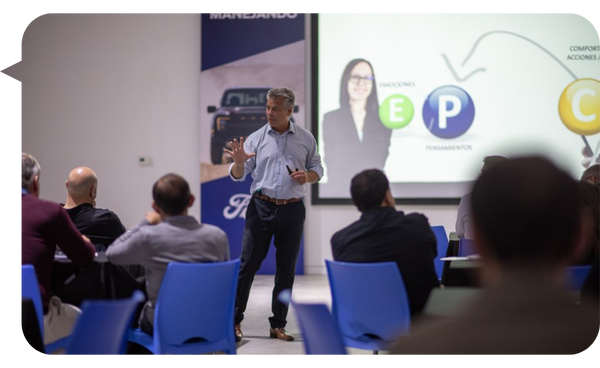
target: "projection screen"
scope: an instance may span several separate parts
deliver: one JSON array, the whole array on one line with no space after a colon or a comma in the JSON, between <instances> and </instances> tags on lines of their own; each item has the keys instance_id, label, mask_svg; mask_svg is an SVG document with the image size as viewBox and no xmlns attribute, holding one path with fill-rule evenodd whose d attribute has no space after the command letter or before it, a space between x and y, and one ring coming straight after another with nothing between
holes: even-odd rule
<instances>
[{"instance_id":1,"label":"projection screen","mask_svg":"<svg viewBox=\"0 0 600 368\"><path fill-rule=\"evenodd\" d=\"M382 169L389 179L393 195L398 203L429 204L458 203L458 199L467 192L480 171L483 158L488 155L514 156L528 154L544 154L577 179L589 164L597 162L600 148L600 41L594 26L583 17L573 14L435 14L422 15L389 14L321 14L312 16L312 126L325 167L325 176L313 188L313 204L350 204L350 180L355 173L370 168Z\"/></svg>"}]
</instances>

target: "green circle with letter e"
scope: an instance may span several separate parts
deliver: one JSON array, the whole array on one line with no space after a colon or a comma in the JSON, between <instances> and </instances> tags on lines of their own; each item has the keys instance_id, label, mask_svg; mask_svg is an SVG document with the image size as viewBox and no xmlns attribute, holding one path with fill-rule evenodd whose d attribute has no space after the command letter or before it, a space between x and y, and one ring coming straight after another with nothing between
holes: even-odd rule
<instances>
[{"instance_id":1,"label":"green circle with letter e","mask_svg":"<svg viewBox=\"0 0 600 368\"><path fill-rule=\"evenodd\" d=\"M401 94L395 94L387 98L379 108L379 116L381 121L387 128L394 129L398 129L403 128L409 124L412 120L414 115L414 106L411 100L407 97Z\"/></svg>"}]
</instances>

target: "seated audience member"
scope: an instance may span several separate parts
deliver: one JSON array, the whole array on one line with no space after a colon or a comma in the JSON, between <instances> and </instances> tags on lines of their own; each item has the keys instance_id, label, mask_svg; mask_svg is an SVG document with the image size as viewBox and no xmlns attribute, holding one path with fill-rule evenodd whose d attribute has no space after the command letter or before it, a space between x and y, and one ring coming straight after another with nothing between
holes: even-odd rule
<instances>
[{"instance_id":1,"label":"seated audience member","mask_svg":"<svg viewBox=\"0 0 600 368\"><path fill-rule=\"evenodd\" d=\"M581 292L582 298L582 302L594 304L594 302L597 306L600 301L600 258L596 258L593 262L592 266L584 283Z\"/></svg>"},{"instance_id":2,"label":"seated audience member","mask_svg":"<svg viewBox=\"0 0 600 368\"><path fill-rule=\"evenodd\" d=\"M141 264L145 269L148 300L143 309L139 321L141 329L148 334L153 334L154 312L160 286L169 262L182 262L193 263L216 262L229 260L229 249L227 236L221 229L212 225L199 223L194 217L188 215L188 208L194 203L194 198L185 179L175 174L167 174L158 180L153 187L153 201L152 206L155 211L147 213L144 220L138 225L120 237L107 249L106 254L109 261L115 264Z\"/></svg>"},{"instance_id":3,"label":"seated audience member","mask_svg":"<svg viewBox=\"0 0 600 368\"><path fill-rule=\"evenodd\" d=\"M64 206L71 219L80 232L88 237L95 246L97 251L103 251L116 239L126 231L118 216L113 212L106 209L97 208L96 203L98 183L96 174L90 167L77 167L71 171L65 183L67 191L67 199Z\"/></svg>"},{"instance_id":4,"label":"seated audience member","mask_svg":"<svg viewBox=\"0 0 600 368\"><path fill-rule=\"evenodd\" d=\"M580 252L572 264L585 265L591 265L600 255L600 196L600 186L591 184L582 180L579 185L582 203L582 208L581 225L582 231Z\"/></svg>"},{"instance_id":5,"label":"seated audience member","mask_svg":"<svg viewBox=\"0 0 600 368\"><path fill-rule=\"evenodd\" d=\"M98 267L80 268L68 263L58 263L54 266L52 291L64 301L77 306L87 299L127 298L131 296L135 290L144 290L144 281L137 281L136 278L143 276L143 269L137 265L120 266L109 264ZM116 214L111 211L96 207L98 182L96 174L90 167L77 167L70 172L65 184L67 191L67 197L64 207L78 230L89 238L98 252L105 251L110 244L125 232L125 228ZM106 278L102 275L107 274L111 276Z\"/></svg>"},{"instance_id":6,"label":"seated audience member","mask_svg":"<svg viewBox=\"0 0 600 368\"><path fill-rule=\"evenodd\" d=\"M411 331L411 336L400 340L393 350L394 353L424 354L574 354L582 351L592 344L599 332L598 306L578 305L573 295L566 290L563 270L577 251L581 210L577 182L544 158L515 158L500 164L481 174L472 190L472 207L475 242L483 261L482 274L485 287L478 299L453 317L423 325Z\"/></svg>"},{"instance_id":7,"label":"seated audience member","mask_svg":"<svg viewBox=\"0 0 600 368\"><path fill-rule=\"evenodd\" d=\"M382 171L375 169L359 172L351 181L351 196L354 204L362 214L359 220L334 234L331 240L333 258L337 261L363 263L396 262L405 285L412 317L418 315L422 310L432 289L439 285L433 262L437 254L437 242L426 217L417 213L406 214L395 210L395 203L390 191L388 179Z\"/></svg>"},{"instance_id":8,"label":"seated audience member","mask_svg":"<svg viewBox=\"0 0 600 368\"><path fill-rule=\"evenodd\" d=\"M471 199L471 193L466 193L461 199L459 204L455 228L457 237L469 239L473 239L471 212L471 207L470 203ZM483 161L484 163L481 170L482 173L497 164L508 160L507 157L496 155L485 156Z\"/></svg>"},{"instance_id":9,"label":"seated audience member","mask_svg":"<svg viewBox=\"0 0 600 368\"><path fill-rule=\"evenodd\" d=\"M589 167L584 171L580 180L580 181L584 182L588 182L592 184L599 185L600 185L600 164L594 164Z\"/></svg>"},{"instance_id":10,"label":"seated audience member","mask_svg":"<svg viewBox=\"0 0 600 368\"><path fill-rule=\"evenodd\" d=\"M40 183L40 166L34 157L26 153L22 153L22 264L30 264L34 266L40 289L44 312L44 343L47 344L65 336L69 335L80 312L77 308L61 302L59 298L51 295L50 288L54 257L57 245L72 262L81 265L91 264L94 259L95 250L92 244L83 236L78 231L61 205L39 199Z\"/></svg>"}]
</instances>

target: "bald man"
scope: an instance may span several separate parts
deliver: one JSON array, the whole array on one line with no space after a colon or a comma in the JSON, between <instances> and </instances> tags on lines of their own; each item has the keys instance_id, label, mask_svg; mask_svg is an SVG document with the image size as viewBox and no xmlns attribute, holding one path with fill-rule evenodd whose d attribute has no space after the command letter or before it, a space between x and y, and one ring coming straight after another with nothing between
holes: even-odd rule
<instances>
[{"instance_id":1,"label":"bald man","mask_svg":"<svg viewBox=\"0 0 600 368\"><path fill-rule=\"evenodd\" d=\"M76 168L71 171L65 183L67 191L67 199L64 207L79 231L90 238L97 251L104 251L117 238L126 231L119 218L115 213L106 209L96 208L96 203L98 182L96 173L89 167L82 166Z\"/></svg>"}]
</instances>

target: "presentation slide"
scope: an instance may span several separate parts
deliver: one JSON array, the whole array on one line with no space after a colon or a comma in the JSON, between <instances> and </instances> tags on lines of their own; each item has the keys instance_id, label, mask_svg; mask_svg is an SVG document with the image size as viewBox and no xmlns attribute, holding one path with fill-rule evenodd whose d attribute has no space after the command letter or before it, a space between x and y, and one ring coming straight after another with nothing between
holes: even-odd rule
<instances>
[{"instance_id":1,"label":"presentation slide","mask_svg":"<svg viewBox=\"0 0 600 368\"><path fill-rule=\"evenodd\" d=\"M350 179L360 171L371 168L383 169L390 181L392 193L401 203L457 203L459 197L467 193L480 172L484 157L490 155L515 156L533 154L545 155L577 179L590 164L598 162L600 150L600 43L597 30L584 17L574 14L440 14L431 15L380 14L321 14L313 16L313 127L325 168L325 174L313 194L313 203L350 203Z\"/></svg>"}]
</instances>

